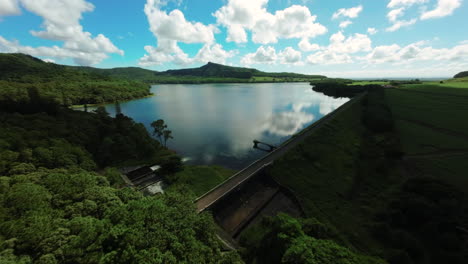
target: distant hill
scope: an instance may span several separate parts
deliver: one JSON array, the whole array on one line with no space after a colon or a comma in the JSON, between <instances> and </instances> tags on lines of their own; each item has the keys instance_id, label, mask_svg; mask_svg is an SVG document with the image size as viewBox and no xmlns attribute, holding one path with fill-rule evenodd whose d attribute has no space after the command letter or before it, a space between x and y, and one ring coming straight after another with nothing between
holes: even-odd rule
<instances>
[{"instance_id":1,"label":"distant hill","mask_svg":"<svg viewBox=\"0 0 468 264\"><path fill-rule=\"evenodd\" d=\"M40 96L49 98L65 105L75 104L96 103L112 102L120 100L127 100L150 95L150 87L146 83L123 78L118 74L112 75L93 68L87 70L82 67L74 67L45 62L37 58L28 55L15 53L8 54L0 53L0 101L12 101L17 102L29 100L32 90L35 90Z\"/></svg>"},{"instance_id":2,"label":"distant hill","mask_svg":"<svg viewBox=\"0 0 468 264\"><path fill-rule=\"evenodd\" d=\"M173 84L230 83L257 83L326 81L328 77L320 75L309 75L284 72L270 73L251 68L233 67L209 62L205 65L197 68L171 70L160 72L134 67L103 69L88 67L61 65L44 61L29 55L14 53L0 53L0 100L21 101L28 100L31 88L36 89L39 94L52 99L66 105L112 102L146 96L150 94L149 84L160 84L164 83Z\"/></svg>"},{"instance_id":3,"label":"distant hill","mask_svg":"<svg viewBox=\"0 0 468 264\"><path fill-rule=\"evenodd\" d=\"M240 78L265 77L272 77L283 78L287 77L294 78L312 78L310 79L326 78L326 76L318 75L309 75L283 72L279 73L269 73L260 71L256 69L251 68L247 68L227 66L210 62L207 63L207 64L198 68L183 69L177 70L170 70L160 73L160 75L192 76L209 77L217 77Z\"/></svg>"},{"instance_id":4,"label":"distant hill","mask_svg":"<svg viewBox=\"0 0 468 264\"><path fill-rule=\"evenodd\" d=\"M455 75L454 78L461 78L468 77L468 71L463 71L465 72L461 72Z\"/></svg>"},{"instance_id":5,"label":"distant hill","mask_svg":"<svg viewBox=\"0 0 468 264\"><path fill-rule=\"evenodd\" d=\"M81 67L69 66L67 67L78 69L85 72L92 73L96 73L110 77L141 81L152 84L163 83L231 83L254 82L282 82L307 81L326 78L326 76L318 75L309 75L283 72L277 73L270 73L251 68L235 67L218 64L210 62L205 65L197 68L170 70L160 72L134 67L107 69L101 69L89 67Z\"/></svg>"},{"instance_id":6,"label":"distant hill","mask_svg":"<svg viewBox=\"0 0 468 264\"><path fill-rule=\"evenodd\" d=\"M127 67L108 69L103 69L91 67L73 66L68 66L45 62L37 58L23 54L0 54L0 80L14 79L15 80L30 76L37 78L55 78L58 76L67 76L67 79L88 79L103 80L120 79L145 82L150 84L163 83L202 83L225 82L231 83L240 82L283 82L306 81L325 79L327 76L319 75L311 75L283 72L265 72L252 68L235 67L218 64L210 62L203 66L196 68L169 70L161 72L135 67Z\"/></svg>"}]
</instances>

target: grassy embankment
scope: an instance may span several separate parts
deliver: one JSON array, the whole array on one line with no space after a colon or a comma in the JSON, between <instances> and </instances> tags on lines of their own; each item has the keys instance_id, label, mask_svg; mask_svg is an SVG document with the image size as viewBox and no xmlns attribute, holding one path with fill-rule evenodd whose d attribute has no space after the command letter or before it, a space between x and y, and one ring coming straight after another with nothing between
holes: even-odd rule
<instances>
[{"instance_id":1,"label":"grassy embankment","mask_svg":"<svg viewBox=\"0 0 468 264\"><path fill-rule=\"evenodd\" d=\"M359 103L338 115L326 126L319 129L304 142L274 164L269 173L276 180L293 191L304 208L307 217L313 217L338 231L341 237L337 241L360 252L382 257L391 263L438 263L442 260L460 264L466 256L466 239L458 228L466 228L468 223L465 208L468 185L466 174L468 170L468 123L465 118L468 113L468 88L468 83L460 80L449 80L440 85L432 84L403 85L397 89L385 89L385 100L392 112L394 128L388 131L374 132L361 122L367 106ZM403 156L401 160L396 155L400 150Z\"/></svg>"},{"instance_id":2,"label":"grassy embankment","mask_svg":"<svg viewBox=\"0 0 468 264\"><path fill-rule=\"evenodd\" d=\"M235 171L230 169L225 168L220 166L184 166L182 171L178 172L174 175L169 176L169 180L171 183L171 188L179 188L185 186L197 197L205 193L210 190L217 185L224 181L235 173Z\"/></svg>"},{"instance_id":3,"label":"grassy embankment","mask_svg":"<svg viewBox=\"0 0 468 264\"><path fill-rule=\"evenodd\" d=\"M387 97L396 121L396 129L400 137L403 149L421 174L429 174L462 188L464 192L468 194L468 178L466 173L468 169L468 131L468 122L466 118L468 113L468 78L463 79L457 79L446 81L442 84L428 84L403 86L401 90L387 90Z\"/></svg>"}]
</instances>

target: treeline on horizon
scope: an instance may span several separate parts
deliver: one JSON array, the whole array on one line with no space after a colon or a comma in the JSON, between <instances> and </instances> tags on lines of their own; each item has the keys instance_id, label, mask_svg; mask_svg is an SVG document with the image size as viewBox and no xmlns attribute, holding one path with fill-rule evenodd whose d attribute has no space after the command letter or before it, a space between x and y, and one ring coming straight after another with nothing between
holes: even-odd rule
<instances>
[{"instance_id":1,"label":"treeline on horizon","mask_svg":"<svg viewBox=\"0 0 468 264\"><path fill-rule=\"evenodd\" d=\"M144 97L150 95L150 84L190 84L213 83L259 83L282 82L304 82L327 78L320 75L308 75L292 73L269 73L249 68L233 67L210 63L198 68L175 70L160 72L134 67L107 69L101 69L89 67L68 66L45 62L37 58L23 54L10 54L0 53L0 100L15 101L17 102L27 100L29 88L37 88L41 95L50 98L63 105L75 105L108 103Z\"/></svg>"}]
</instances>

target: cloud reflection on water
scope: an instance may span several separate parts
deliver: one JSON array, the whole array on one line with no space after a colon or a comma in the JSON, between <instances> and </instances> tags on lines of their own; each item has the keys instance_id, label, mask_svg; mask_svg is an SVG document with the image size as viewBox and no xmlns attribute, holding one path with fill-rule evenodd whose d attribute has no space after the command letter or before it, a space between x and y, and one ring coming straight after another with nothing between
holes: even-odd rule
<instances>
[{"instance_id":1,"label":"cloud reflection on water","mask_svg":"<svg viewBox=\"0 0 468 264\"><path fill-rule=\"evenodd\" d=\"M294 84L216 84L194 85L155 85L152 90L157 95L154 97L121 103L122 112L147 126L153 121L160 118L165 120L169 127L173 132L174 139L168 142L168 146L182 154L191 158L194 163L209 164L213 163L233 167L240 167L265 154L252 149L252 141L256 139L273 144L279 144L290 136L298 132L307 125L335 109L348 100L346 99L334 99L313 91L308 83L296 83ZM112 107L107 107L108 111L113 112Z\"/></svg>"}]
</instances>

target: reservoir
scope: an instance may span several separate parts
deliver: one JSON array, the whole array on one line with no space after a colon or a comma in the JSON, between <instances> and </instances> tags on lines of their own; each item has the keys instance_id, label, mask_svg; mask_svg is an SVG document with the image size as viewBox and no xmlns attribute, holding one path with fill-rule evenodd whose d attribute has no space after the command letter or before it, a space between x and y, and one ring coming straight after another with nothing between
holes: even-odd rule
<instances>
[{"instance_id":1,"label":"reservoir","mask_svg":"<svg viewBox=\"0 0 468 264\"><path fill-rule=\"evenodd\" d=\"M151 133L150 123L158 119L163 119L172 133L174 138L167 142L168 148L174 150L187 160L187 164L208 165L216 164L235 169L241 169L267 153L253 148L253 140L257 140L274 145L279 145L293 135L337 108L350 99L343 98L335 99L313 91L308 83L268 83L266 84L245 84L153 85L151 91L156 96L119 103L121 112L139 122L143 123ZM113 117L118 107L114 104L107 104L106 109Z\"/></svg>"}]
</instances>

